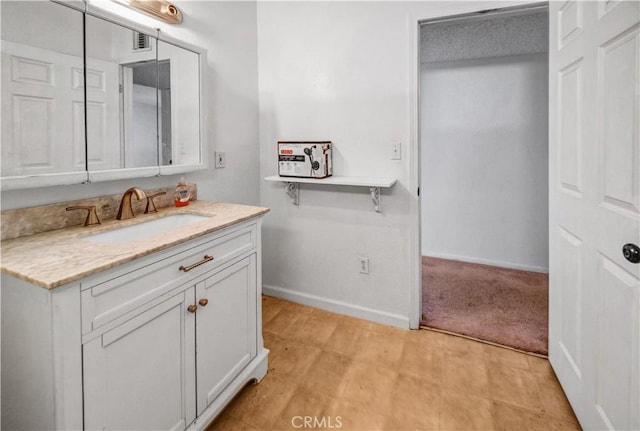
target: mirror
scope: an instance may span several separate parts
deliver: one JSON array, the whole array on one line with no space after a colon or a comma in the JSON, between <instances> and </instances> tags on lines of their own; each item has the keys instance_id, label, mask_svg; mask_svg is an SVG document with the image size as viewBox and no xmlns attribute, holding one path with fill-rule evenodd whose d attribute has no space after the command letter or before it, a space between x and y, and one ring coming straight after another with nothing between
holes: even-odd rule
<instances>
[{"instance_id":1,"label":"mirror","mask_svg":"<svg viewBox=\"0 0 640 431\"><path fill-rule=\"evenodd\" d=\"M158 83L157 46L157 39L151 35L128 28L87 14L85 35L87 75L87 151L88 167L90 174L98 171L152 167L157 167L159 162L158 141L158 101L156 88Z\"/></svg>"},{"instance_id":2,"label":"mirror","mask_svg":"<svg viewBox=\"0 0 640 431\"><path fill-rule=\"evenodd\" d=\"M200 143L200 57L198 53L175 45L159 39L158 45L159 94L160 148L160 166L178 165L196 165L201 163L201 147L195 143Z\"/></svg>"},{"instance_id":3,"label":"mirror","mask_svg":"<svg viewBox=\"0 0 640 431\"><path fill-rule=\"evenodd\" d=\"M0 3L2 15L2 188L7 189L149 176L187 172L205 167L202 148L201 67L205 54L202 50L172 39L156 30L140 26L86 4L87 11L76 10L72 3L64 5L48 1L4 1Z\"/></svg>"},{"instance_id":4,"label":"mirror","mask_svg":"<svg viewBox=\"0 0 640 431\"><path fill-rule=\"evenodd\" d=\"M2 155L1 172L2 177L19 177L3 179L3 187L14 185L20 186L20 177L39 175L46 177L48 182L60 184L86 181L84 126L83 51L83 13L78 10L52 2L30 1L1 1L0 5L1 27L1 45ZM63 178L55 178L61 173L73 173Z\"/></svg>"}]
</instances>

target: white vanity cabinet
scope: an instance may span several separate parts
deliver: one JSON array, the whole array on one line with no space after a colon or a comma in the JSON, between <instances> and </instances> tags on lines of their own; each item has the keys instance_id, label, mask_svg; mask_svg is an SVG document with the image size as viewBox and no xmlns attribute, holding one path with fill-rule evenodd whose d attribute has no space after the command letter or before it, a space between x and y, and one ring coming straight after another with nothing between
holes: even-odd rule
<instances>
[{"instance_id":1,"label":"white vanity cabinet","mask_svg":"<svg viewBox=\"0 0 640 431\"><path fill-rule=\"evenodd\" d=\"M195 317L186 310L193 303L194 293L192 288L177 294L84 344L82 348L83 363L84 424L86 429L94 430L101 429L162 429L183 430L195 417L194 367L195 349L194 339Z\"/></svg>"},{"instance_id":2,"label":"white vanity cabinet","mask_svg":"<svg viewBox=\"0 0 640 431\"><path fill-rule=\"evenodd\" d=\"M83 279L78 283L47 290L2 274L2 429L98 429L163 430L202 429L247 382L261 379L267 371L267 354L261 336L260 219L253 219L191 240Z\"/></svg>"}]
</instances>

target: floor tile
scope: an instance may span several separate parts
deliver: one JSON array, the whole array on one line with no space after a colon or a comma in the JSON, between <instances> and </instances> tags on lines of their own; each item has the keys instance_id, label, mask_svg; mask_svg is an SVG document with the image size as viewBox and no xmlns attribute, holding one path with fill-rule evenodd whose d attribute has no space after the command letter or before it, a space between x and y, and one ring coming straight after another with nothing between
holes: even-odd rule
<instances>
[{"instance_id":1,"label":"floor tile","mask_svg":"<svg viewBox=\"0 0 640 431\"><path fill-rule=\"evenodd\" d=\"M345 388L350 370L353 365L353 359L349 357L333 351L323 350L315 359L305 374L300 376L299 386L310 392L320 392L335 397L341 396Z\"/></svg>"},{"instance_id":2,"label":"floor tile","mask_svg":"<svg viewBox=\"0 0 640 431\"><path fill-rule=\"evenodd\" d=\"M279 353L286 343L286 339L283 338L274 333L269 331L263 330L263 339L265 348L269 349L269 359L272 361Z\"/></svg>"},{"instance_id":3,"label":"floor tile","mask_svg":"<svg viewBox=\"0 0 640 431\"><path fill-rule=\"evenodd\" d=\"M542 358L530 355L527 355L527 359L529 363L530 368L532 372L535 376L538 381L543 381L549 383L557 383L558 381L556 376L549 362L546 358Z\"/></svg>"},{"instance_id":4,"label":"floor tile","mask_svg":"<svg viewBox=\"0 0 640 431\"><path fill-rule=\"evenodd\" d=\"M267 297L263 297L262 306L262 318L263 326L269 322L281 311L282 307L279 303L279 300L271 299L267 299Z\"/></svg>"},{"instance_id":5,"label":"floor tile","mask_svg":"<svg viewBox=\"0 0 640 431\"><path fill-rule=\"evenodd\" d=\"M389 401L389 406L385 413L388 417L384 424L386 428L408 429L421 430L433 430L438 429L439 423L439 412L441 411L440 396L440 391L439 387L431 384L426 380L403 374L399 374L394 384Z\"/></svg>"},{"instance_id":6,"label":"floor tile","mask_svg":"<svg viewBox=\"0 0 640 431\"><path fill-rule=\"evenodd\" d=\"M292 302L287 302L285 306L284 305L284 309L301 314L311 314L314 312L315 308L306 305L294 303Z\"/></svg>"},{"instance_id":7,"label":"floor tile","mask_svg":"<svg viewBox=\"0 0 640 431\"><path fill-rule=\"evenodd\" d=\"M272 424L272 430L294 430L303 428L309 425L314 429L323 428L335 421L335 417L331 417L331 405L333 398L319 391L310 390L306 389L299 389L293 393L288 403L280 414Z\"/></svg>"},{"instance_id":8,"label":"floor tile","mask_svg":"<svg viewBox=\"0 0 640 431\"><path fill-rule=\"evenodd\" d=\"M284 337L288 337L294 329L297 321L303 318L304 314L297 313L288 309L281 309L269 322L263 323L263 329Z\"/></svg>"},{"instance_id":9,"label":"floor tile","mask_svg":"<svg viewBox=\"0 0 640 431\"><path fill-rule=\"evenodd\" d=\"M316 347L299 343L295 341L286 341L280 349L279 354L269 361L269 371L275 378L287 380L293 382L298 383L301 376L307 372L315 360L321 353L321 349Z\"/></svg>"},{"instance_id":10,"label":"floor tile","mask_svg":"<svg viewBox=\"0 0 640 431\"><path fill-rule=\"evenodd\" d=\"M340 318L351 326L358 329L365 331L370 331L378 329L386 325L380 325L370 321L362 319L344 315Z\"/></svg>"},{"instance_id":11,"label":"floor tile","mask_svg":"<svg viewBox=\"0 0 640 431\"><path fill-rule=\"evenodd\" d=\"M413 337L406 337L404 343L399 363L400 368L404 374L408 374L427 381L432 384L441 385L443 381L444 355L443 351L432 345L427 338ZM411 331L414 332L422 332L420 331Z\"/></svg>"},{"instance_id":12,"label":"floor tile","mask_svg":"<svg viewBox=\"0 0 640 431\"><path fill-rule=\"evenodd\" d=\"M544 412L548 415L561 419L577 423L577 420L571 407L559 383L555 382L551 382L537 381L538 388Z\"/></svg>"},{"instance_id":13,"label":"floor tile","mask_svg":"<svg viewBox=\"0 0 640 431\"><path fill-rule=\"evenodd\" d=\"M444 430L453 430L460 431L467 430L471 431L490 430L494 428L492 412L492 402L488 399L476 396L445 391L441 396L439 420L439 429Z\"/></svg>"},{"instance_id":14,"label":"floor tile","mask_svg":"<svg viewBox=\"0 0 640 431\"><path fill-rule=\"evenodd\" d=\"M471 360L485 357L484 356L485 352L484 348L485 344L459 336L450 335L445 338L442 346L444 350L450 353L455 353L461 357L465 357Z\"/></svg>"},{"instance_id":15,"label":"floor tile","mask_svg":"<svg viewBox=\"0 0 640 431\"><path fill-rule=\"evenodd\" d=\"M330 320L325 318L317 317L312 314L308 314L296 319L294 327L289 331L288 335L291 339L302 343L315 345L318 346L324 346L335 330L338 324L338 320Z\"/></svg>"},{"instance_id":16,"label":"floor tile","mask_svg":"<svg viewBox=\"0 0 640 431\"><path fill-rule=\"evenodd\" d=\"M324 346L325 349L340 353L349 356L355 356L363 348L365 341L364 337L365 331L360 328L350 325L348 321L342 320L336 325L336 328L327 341Z\"/></svg>"},{"instance_id":17,"label":"floor tile","mask_svg":"<svg viewBox=\"0 0 640 431\"><path fill-rule=\"evenodd\" d=\"M359 361L371 363L392 368L398 367L402 353L404 342L402 338L394 332L378 331L365 331L362 337L362 344L355 355L355 359Z\"/></svg>"},{"instance_id":18,"label":"floor tile","mask_svg":"<svg viewBox=\"0 0 640 431\"><path fill-rule=\"evenodd\" d=\"M375 411L379 413L385 411L388 405L390 395L396 379L397 372L387 368L372 366L372 364L359 362L356 359L345 377L346 380L344 389L341 394L340 398L354 403L366 405L370 407Z\"/></svg>"},{"instance_id":19,"label":"floor tile","mask_svg":"<svg viewBox=\"0 0 640 431\"><path fill-rule=\"evenodd\" d=\"M536 410L541 410L542 406L538 391L537 383L534 376L531 372L509 367L504 367L494 366L489 368L488 372L490 385L490 391L492 399L514 405Z\"/></svg>"},{"instance_id":20,"label":"floor tile","mask_svg":"<svg viewBox=\"0 0 640 431\"><path fill-rule=\"evenodd\" d=\"M469 358L469 353L467 352L458 357L456 353L444 352L443 381L443 389L453 392L466 394L483 396L489 393L489 384L487 368L482 356L475 358Z\"/></svg>"},{"instance_id":21,"label":"floor tile","mask_svg":"<svg viewBox=\"0 0 640 431\"><path fill-rule=\"evenodd\" d=\"M350 399L338 398L332 404L330 408L330 413L329 417L339 420L343 430L358 431L387 430L385 423L387 419L384 414L384 410L381 410L376 406L369 404L358 402Z\"/></svg>"},{"instance_id":22,"label":"floor tile","mask_svg":"<svg viewBox=\"0 0 640 431\"><path fill-rule=\"evenodd\" d=\"M206 429L206 431L262 431L262 430L226 414L223 413L216 418Z\"/></svg>"},{"instance_id":23,"label":"floor tile","mask_svg":"<svg viewBox=\"0 0 640 431\"><path fill-rule=\"evenodd\" d=\"M496 364L502 366L507 366L528 371L530 370L529 362L526 355L506 348L485 344L484 349L485 357L490 366L492 364Z\"/></svg>"},{"instance_id":24,"label":"floor tile","mask_svg":"<svg viewBox=\"0 0 640 431\"><path fill-rule=\"evenodd\" d=\"M415 341L415 342L424 344L426 348L435 349L439 350L443 349L444 343L451 335L446 334L441 332L428 329L421 329L419 330L414 330L410 331L407 335L407 339Z\"/></svg>"},{"instance_id":25,"label":"floor tile","mask_svg":"<svg viewBox=\"0 0 640 431\"><path fill-rule=\"evenodd\" d=\"M551 417L539 411L535 411L498 402L493 402L493 411L496 430L505 431L569 431L581 429L577 423L566 421Z\"/></svg>"},{"instance_id":26,"label":"floor tile","mask_svg":"<svg viewBox=\"0 0 640 431\"><path fill-rule=\"evenodd\" d=\"M295 388L291 383L268 374L267 374L259 384L246 386L231 402L225 409L223 413L234 418L238 419L241 423L245 423L262 430L270 430L274 421L279 417L293 395Z\"/></svg>"}]
</instances>

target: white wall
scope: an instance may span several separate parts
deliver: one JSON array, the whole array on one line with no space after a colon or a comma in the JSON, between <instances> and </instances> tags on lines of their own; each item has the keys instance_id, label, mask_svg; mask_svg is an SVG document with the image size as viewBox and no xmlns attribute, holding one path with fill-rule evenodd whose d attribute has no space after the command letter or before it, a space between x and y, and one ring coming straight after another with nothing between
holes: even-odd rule
<instances>
[{"instance_id":1,"label":"white wall","mask_svg":"<svg viewBox=\"0 0 640 431\"><path fill-rule=\"evenodd\" d=\"M208 152L211 168L184 176L186 181L198 183L198 195L200 199L255 204L259 203L259 164L257 152L258 133L256 7L255 2L195 1L182 2L179 6L184 14L184 24L172 26L131 11L111 1L93 2L95 4L103 4L105 8L116 8L128 16L134 16L139 23L152 27L159 27L170 35L208 50L208 75L206 82L206 101L207 115L204 126L208 129L204 150ZM134 185L144 188L151 188L175 185L181 176L169 176L69 186L60 186L1 192L2 209L26 207L82 198L121 193L129 187ZM226 151L227 167L223 169L213 169L213 151Z\"/></svg>"},{"instance_id":2,"label":"white wall","mask_svg":"<svg viewBox=\"0 0 640 431\"><path fill-rule=\"evenodd\" d=\"M83 24L82 13L76 10L51 3L35 1L3 1L0 6L0 15L2 39L57 52L75 56L82 56L83 48L82 40ZM49 19L38 19L46 15ZM67 31L61 32L61 27ZM53 33L57 37L50 37Z\"/></svg>"},{"instance_id":3,"label":"white wall","mask_svg":"<svg viewBox=\"0 0 640 431\"><path fill-rule=\"evenodd\" d=\"M336 188L318 185L301 185L300 206L291 205L280 184L261 182L261 203L273 209L265 219L263 239L264 255L263 278L266 292L321 307L407 327L415 304L413 271L419 250L412 247L418 233L415 189L410 191L412 103L411 78L418 56L411 48L417 38L417 19L495 7L496 2L258 2L261 176L277 174L276 140L327 139L334 143L334 175L396 176L400 182L382 196L382 215L373 211L368 189ZM391 161L389 145L393 142L403 142L403 161ZM370 257L370 275L360 275L358 269L358 256Z\"/></svg>"},{"instance_id":4,"label":"white wall","mask_svg":"<svg viewBox=\"0 0 640 431\"><path fill-rule=\"evenodd\" d=\"M537 21L538 29L531 28L532 37L523 39L511 52L535 52L542 48L546 52L475 59L474 52L489 52L482 47L482 33L471 35L476 45L470 52L466 43L448 52L448 58L456 58L456 49L465 60L423 63L421 75L421 131L422 251L424 255L544 272L548 272L548 127L548 62L544 40L531 50L528 41L540 40L540 34L546 35L546 16L540 21L539 15L532 15ZM520 32L526 25L510 28L497 18L495 23L482 22L486 44L493 43L500 33L505 33L510 40L518 40L517 34L509 37L509 32ZM441 44L438 34L445 28L426 25L423 29L423 43ZM443 57L434 50L436 55L427 55L428 59ZM514 19L527 23L528 17L522 16ZM459 38L465 38L465 31L458 31Z\"/></svg>"},{"instance_id":5,"label":"white wall","mask_svg":"<svg viewBox=\"0 0 640 431\"><path fill-rule=\"evenodd\" d=\"M157 101L157 91L155 87L133 84L133 97L132 122L133 135L132 144L133 150L131 167L157 166L158 158L157 132L158 128Z\"/></svg>"}]
</instances>

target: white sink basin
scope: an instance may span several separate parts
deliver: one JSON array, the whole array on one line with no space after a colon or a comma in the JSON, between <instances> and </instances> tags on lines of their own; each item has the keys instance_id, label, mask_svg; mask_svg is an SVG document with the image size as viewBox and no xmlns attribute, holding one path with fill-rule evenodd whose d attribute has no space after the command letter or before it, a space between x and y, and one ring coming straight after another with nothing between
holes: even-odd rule
<instances>
[{"instance_id":1,"label":"white sink basin","mask_svg":"<svg viewBox=\"0 0 640 431\"><path fill-rule=\"evenodd\" d=\"M88 236L84 238L89 241L102 244L120 244L139 240L154 236L170 230L176 228L208 219L208 216L204 216L192 214L176 214L125 227L115 229Z\"/></svg>"}]
</instances>

